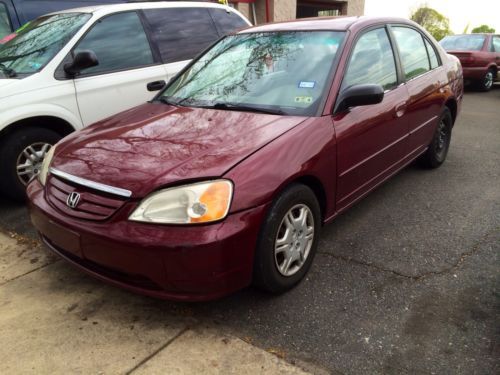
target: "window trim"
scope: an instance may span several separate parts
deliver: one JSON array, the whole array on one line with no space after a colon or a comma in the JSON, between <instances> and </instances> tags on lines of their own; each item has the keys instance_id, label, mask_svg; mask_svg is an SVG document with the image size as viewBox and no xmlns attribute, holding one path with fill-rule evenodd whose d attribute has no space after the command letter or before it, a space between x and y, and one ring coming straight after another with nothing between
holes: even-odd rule
<instances>
[{"instance_id":1,"label":"window trim","mask_svg":"<svg viewBox=\"0 0 500 375\"><path fill-rule=\"evenodd\" d=\"M132 70L141 69L158 65L162 65L161 61L156 61L154 53L150 44L150 48L153 59L153 63L141 65L136 67L110 70L105 72L101 72L86 74L82 74L72 77L67 76L64 70L64 65L74 58L74 51L91 30L97 25L97 23L105 19L119 14L130 13L135 13L141 23L147 39L147 33L141 20L138 10L126 10L113 13L107 14L102 17L95 20L93 24L89 26L82 36L74 43L70 50L55 70L54 76L56 80L74 80L82 78L92 77Z\"/></svg>"}]
</instances>

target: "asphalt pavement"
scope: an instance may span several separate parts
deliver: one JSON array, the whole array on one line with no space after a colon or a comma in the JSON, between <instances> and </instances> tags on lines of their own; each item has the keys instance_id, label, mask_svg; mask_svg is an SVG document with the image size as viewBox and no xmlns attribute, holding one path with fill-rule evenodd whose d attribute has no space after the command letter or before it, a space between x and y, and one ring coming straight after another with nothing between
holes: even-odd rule
<instances>
[{"instance_id":1,"label":"asphalt pavement","mask_svg":"<svg viewBox=\"0 0 500 375\"><path fill-rule=\"evenodd\" d=\"M179 319L189 319L196 324L233 335L275 354L314 373L351 374L424 374L491 374L500 372L500 302L498 289L500 269L500 86L496 85L490 93L466 92L462 111L454 128L448 158L443 167L429 171L412 164L323 229L319 250L308 277L292 291L280 296L271 296L249 288L221 300L208 303L184 304L146 298L105 286L76 271L67 271L70 266L54 258L30 253L31 265L22 288L27 288L39 278L44 280L30 297L36 300L52 298L55 287L60 293L86 294L90 283L108 291L95 294L81 314L90 316L98 309L123 309L133 317L143 332L158 331ZM24 207L0 200L0 230L26 243L36 238ZM114 329L128 329L131 322L119 319L114 322Z\"/></svg>"}]
</instances>

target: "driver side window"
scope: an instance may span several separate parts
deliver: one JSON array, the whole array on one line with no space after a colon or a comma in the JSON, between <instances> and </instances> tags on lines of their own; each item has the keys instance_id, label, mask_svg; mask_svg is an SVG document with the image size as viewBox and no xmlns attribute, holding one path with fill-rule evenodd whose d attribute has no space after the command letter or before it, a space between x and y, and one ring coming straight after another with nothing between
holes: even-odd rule
<instances>
[{"instance_id":1,"label":"driver side window","mask_svg":"<svg viewBox=\"0 0 500 375\"><path fill-rule=\"evenodd\" d=\"M397 85L397 76L394 56L390 41L385 28L380 28L367 32L359 38L352 52L348 66L342 85L341 90L354 85L363 84L378 84L382 86L384 90L390 90Z\"/></svg>"}]
</instances>

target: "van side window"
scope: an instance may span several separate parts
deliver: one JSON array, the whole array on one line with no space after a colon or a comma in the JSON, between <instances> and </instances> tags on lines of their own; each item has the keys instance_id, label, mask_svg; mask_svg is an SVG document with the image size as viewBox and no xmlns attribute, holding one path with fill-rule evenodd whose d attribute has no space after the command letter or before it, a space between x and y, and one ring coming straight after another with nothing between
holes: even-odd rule
<instances>
[{"instance_id":1,"label":"van side window","mask_svg":"<svg viewBox=\"0 0 500 375\"><path fill-rule=\"evenodd\" d=\"M11 24L10 23L10 19L6 5L4 3L0 2L0 39L1 39L12 32Z\"/></svg>"},{"instance_id":2,"label":"van side window","mask_svg":"<svg viewBox=\"0 0 500 375\"><path fill-rule=\"evenodd\" d=\"M158 45L163 62L168 63L192 59L219 38L217 31L210 15L206 8L166 8L162 9L148 9L143 10L145 16L151 27L153 37Z\"/></svg>"},{"instance_id":3,"label":"van side window","mask_svg":"<svg viewBox=\"0 0 500 375\"><path fill-rule=\"evenodd\" d=\"M439 61L437 57L436 52L434 48L431 44L427 39L424 39L430 61L430 65L431 69L434 69L438 67L439 65Z\"/></svg>"},{"instance_id":4,"label":"van side window","mask_svg":"<svg viewBox=\"0 0 500 375\"><path fill-rule=\"evenodd\" d=\"M75 50L75 55L78 51L85 50L90 50L96 53L99 65L82 71L82 75L104 73L121 70L130 69L153 64L153 57L147 37L145 33L141 22L136 12L127 12L113 15L100 19L94 25L78 44Z\"/></svg>"},{"instance_id":5,"label":"van side window","mask_svg":"<svg viewBox=\"0 0 500 375\"><path fill-rule=\"evenodd\" d=\"M407 27L393 26L392 28L396 41L398 45L404 72L406 79L411 79L430 70L430 64L429 59L425 45L423 36L417 31Z\"/></svg>"},{"instance_id":6,"label":"van side window","mask_svg":"<svg viewBox=\"0 0 500 375\"><path fill-rule=\"evenodd\" d=\"M235 31L250 26L239 16L233 12L228 12L222 9L210 8L209 11L215 23L220 36L226 35Z\"/></svg>"},{"instance_id":7,"label":"van side window","mask_svg":"<svg viewBox=\"0 0 500 375\"><path fill-rule=\"evenodd\" d=\"M351 55L346 74L342 83L342 89L359 84L380 84L385 90L389 90L397 85L397 79L396 66L393 51L385 28L380 28L367 32L358 39Z\"/></svg>"}]
</instances>

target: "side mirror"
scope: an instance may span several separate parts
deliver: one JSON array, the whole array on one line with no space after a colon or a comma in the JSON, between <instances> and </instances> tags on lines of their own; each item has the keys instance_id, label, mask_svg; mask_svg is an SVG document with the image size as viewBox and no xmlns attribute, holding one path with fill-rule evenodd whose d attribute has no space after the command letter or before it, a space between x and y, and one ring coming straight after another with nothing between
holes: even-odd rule
<instances>
[{"instance_id":1,"label":"side mirror","mask_svg":"<svg viewBox=\"0 0 500 375\"><path fill-rule=\"evenodd\" d=\"M362 84L349 87L343 91L340 95L335 108L334 113L339 113L344 111L351 107L363 106L368 105L377 104L383 101L384 95L384 90L381 85L373 84Z\"/></svg>"},{"instance_id":2,"label":"side mirror","mask_svg":"<svg viewBox=\"0 0 500 375\"><path fill-rule=\"evenodd\" d=\"M96 54L92 51L88 50L84 50L77 53L74 57L72 62L64 64L64 70L68 75L73 76L77 75L81 70L99 65Z\"/></svg>"}]
</instances>

